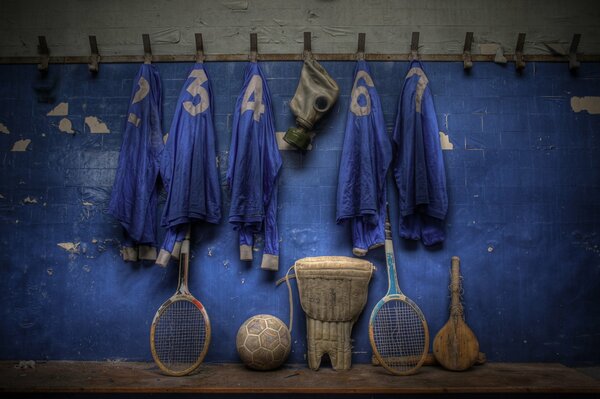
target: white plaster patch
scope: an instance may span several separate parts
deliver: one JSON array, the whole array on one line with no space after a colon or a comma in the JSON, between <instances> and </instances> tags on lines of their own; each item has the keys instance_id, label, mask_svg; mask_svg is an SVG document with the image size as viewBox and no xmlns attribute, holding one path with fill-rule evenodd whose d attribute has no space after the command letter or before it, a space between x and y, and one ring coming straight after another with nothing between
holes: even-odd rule
<instances>
[{"instance_id":1,"label":"white plaster patch","mask_svg":"<svg viewBox=\"0 0 600 399\"><path fill-rule=\"evenodd\" d=\"M27 150L27 148L31 142L31 139L21 139L23 140L19 140L14 143L12 148L11 151L16 152L23 152Z\"/></svg>"},{"instance_id":2,"label":"white plaster patch","mask_svg":"<svg viewBox=\"0 0 600 399\"><path fill-rule=\"evenodd\" d=\"M72 123L69 119L65 118L62 118L59 123L59 129L60 131L66 133L73 134L75 133L73 129L72 128Z\"/></svg>"},{"instance_id":3,"label":"white plaster patch","mask_svg":"<svg viewBox=\"0 0 600 399\"><path fill-rule=\"evenodd\" d=\"M23 203L26 204L37 204L38 202L37 198L31 196L27 196L27 197L23 199Z\"/></svg>"},{"instance_id":4,"label":"white plaster patch","mask_svg":"<svg viewBox=\"0 0 600 399\"><path fill-rule=\"evenodd\" d=\"M47 116L64 116L68 115L68 103L64 102L61 102L53 109L49 112L48 111Z\"/></svg>"},{"instance_id":5,"label":"white plaster patch","mask_svg":"<svg viewBox=\"0 0 600 399\"><path fill-rule=\"evenodd\" d=\"M2 123L0 123L0 133L9 134L10 134L10 132L8 128Z\"/></svg>"},{"instance_id":6,"label":"white plaster patch","mask_svg":"<svg viewBox=\"0 0 600 399\"><path fill-rule=\"evenodd\" d=\"M574 112L586 111L590 114L600 114L600 97L596 96L587 96L583 97L571 97L571 107Z\"/></svg>"},{"instance_id":7,"label":"white plaster patch","mask_svg":"<svg viewBox=\"0 0 600 399\"><path fill-rule=\"evenodd\" d=\"M450 136L444 133L445 132L440 131L439 133L441 146L442 150L452 150L454 149L454 145L450 142L449 137Z\"/></svg>"},{"instance_id":8,"label":"white plaster patch","mask_svg":"<svg viewBox=\"0 0 600 399\"><path fill-rule=\"evenodd\" d=\"M94 116L88 116L85 118L85 122L88 126L90 130L90 133L110 133L110 131L105 123L104 123L98 118Z\"/></svg>"},{"instance_id":9,"label":"white plaster patch","mask_svg":"<svg viewBox=\"0 0 600 399\"><path fill-rule=\"evenodd\" d=\"M72 254L79 254L80 252L80 242L61 242L63 243L58 243L57 245L66 251Z\"/></svg>"},{"instance_id":10,"label":"white plaster patch","mask_svg":"<svg viewBox=\"0 0 600 399\"><path fill-rule=\"evenodd\" d=\"M278 146L279 150L296 150L296 147L293 146L286 142L286 141L282 139L286 132L276 132L276 139ZM312 143L308 145L307 150L311 150L312 148ZM315 137L315 133L310 133L311 137L311 139Z\"/></svg>"}]
</instances>

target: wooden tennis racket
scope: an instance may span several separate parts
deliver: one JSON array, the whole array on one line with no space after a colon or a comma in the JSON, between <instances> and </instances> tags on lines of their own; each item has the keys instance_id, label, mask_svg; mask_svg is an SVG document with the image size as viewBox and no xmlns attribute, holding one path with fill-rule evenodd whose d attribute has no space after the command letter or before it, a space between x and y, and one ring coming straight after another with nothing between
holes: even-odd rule
<instances>
[{"instance_id":1,"label":"wooden tennis racket","mask_svg":"<svg viewBox=\"0 0 600 399\"><path fill-rule=\"evenodd\" d=\"M388 292L377 304L371 314L369 325L369 338L375 356L381 365L392 374L401 375L407 375L414 374L423 364L427 356L429 344L429 334L427 324L424 315L416 304L402 293L399 287L396 270L390 222L388 209L385 224L385 247L388 278Z\"/></svg>"},{"instance_id":2,"label":"wooden tennis racket","mask_svg":"<svg viewBox=\"0 0 600 399\"><path fill-rule=\"evenodd\" d=\"M438 363L448 370L459 371L465 370L471 367L478 361L479 355L479 344L475 335L465 322L463 307L460 300L461 283L460 282L460 259L456 256L452 257L451 284L451 301L450 316L448 321L436 335L433 344L433 353Z\"/></svg>"},{"instance_id":3,"label":"wooden tennis racket","mask_svg":"<svg viewBox=\"0 0 600 399\"><path fill-rule=\"evenodd\" d=\"M179 265L178 287L174 295L161 305L155 315L151 326L150 337L151 351L155 362L164 373L173 376L182 376L193 372L202 362L207 352L210 341L211 331L208 315L204 307L190 292L188 288L188 277L190 246L190 234L189 230L182 244Z\"/></svg>"}]
</instances>

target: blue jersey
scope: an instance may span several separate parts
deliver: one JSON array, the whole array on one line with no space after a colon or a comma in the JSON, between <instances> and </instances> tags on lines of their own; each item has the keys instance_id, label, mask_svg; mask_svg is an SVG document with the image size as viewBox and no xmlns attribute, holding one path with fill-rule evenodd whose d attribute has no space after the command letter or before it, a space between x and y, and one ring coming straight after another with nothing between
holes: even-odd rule
<instances>
[{"instance_id":1,"label":"blue jersey","mask_svg":"<svg viewBox=\"0 0 600 399\"><path fill-rule=\"evenodd\" d=\"M163 149L162 131L161 122L162 117L161 102L161 84L158 70L156 66L144 63L135 77L119 160L108 209L109 213L115 217L125 229L127 246L139 244L155 245L157 225L155 216L159 191L158 179L160 172L160 159ZM135 260L134 256L126 260Z\"/></svg>"},{"instance_id":2,"label":"blue jersey","mask_svg":"<svg viewBox=\"0 0 600 399\"><path fill-rule=\"evenodd\" d=\"M162 218L162 225L167 228L167 234L157 263L164 265L168 258L164 251L177 256L176 243L182 241L189 223L202 220L212 223L218 223L221 217L221 192L217 164L215 141L215 132L212 116L212 96L210 82L202 63L195 63L184 84L179 97L162 159L167 197Z\"/></svg>"},{"instance_id":3,"label":"blue jersey","mask_svg":"<svg viewBox=\"0 0 600 399\"><path fill-rule=\"evenodd\" d=\"M448 207L444 162L441 149L437 119L428 80L419 61L413 61L405 78L393 133L393 139L396 149L396 157L394 161L394 175L399 192L400 236L409 239L420 240L426 245L432 245L445 240L444 223Z\"/></svg>"},{"instance_id":4,"label":"blue jersey","mask_svg":"<svg viewBox=\"0 0 600 399\"><path fill-rule=\"evenodd\" d=\"M339 170L337 198L337 224L350 220L353 244L353 253L358 256L364 256L370 249L383 245L385 241L384 227L386 207L386 176L392 157L391 143L387 136L380 99L376 90L367 64L363 59L356 64L349 111L347 115L344 141Z\"/></svg>"},{"instance_id":5,"label":"blue jersey","mask_svg":"<svg viewBox=\"0 0 600 399\"><path fill-rule=\"evenodd\" d=\"M239 233L240 247L240 259L245 260L252 260L253 234L264 231L265 239L264 252L261 267L268 270L278 270L279 247L276 216L277 212L277 179L282 163L276 140L270 96L266 81L257 63L252 61L246 69L244 85L237 100L233 120L233 127L227 174L227 180L231 195L231 203L229 221Z\"/></svg>"}]
</instances>

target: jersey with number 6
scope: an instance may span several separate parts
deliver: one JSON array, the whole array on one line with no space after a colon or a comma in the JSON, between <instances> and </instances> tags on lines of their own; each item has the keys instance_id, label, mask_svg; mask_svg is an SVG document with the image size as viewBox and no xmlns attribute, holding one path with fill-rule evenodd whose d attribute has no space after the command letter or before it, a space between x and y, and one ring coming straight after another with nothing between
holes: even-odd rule
<instances>
[{"instance_id":1,"label":"jersey with number 6","mask_svg":"<svg viewBox=\"0 0 600 399\"><path fill-rule=\"evenodd\" d=\"M227 175L227 179L231 192L231 205L229 219L239 233L240 247L240 259L245 260L252 260L253 235L263 231L265 235L264 252L261 267L268 270L278 270L279 247L276 221L277 205L277 178L282 162L276 141L270 94L264 77L257 63L252 61L246 69L244 85L236 103L233 121L233 127Z\"/></svg>"},{"instance_id":2,"label":"jersey with number 6","mask_svg":"<svg viewBox=\"0 0 600 399\"><path fill-rule=\"evenodd\" d=\"M364 60L358 60L356 67L345 131L345 136L339 170L337 202L337 222L350 221L353 243L353 253L358 256L363 256L371 249L384 244L385 240L384 230L386 195L386 174L392 158L391 145L386 133L381 103L367 64Z\"/></svg>"}]
</instances>

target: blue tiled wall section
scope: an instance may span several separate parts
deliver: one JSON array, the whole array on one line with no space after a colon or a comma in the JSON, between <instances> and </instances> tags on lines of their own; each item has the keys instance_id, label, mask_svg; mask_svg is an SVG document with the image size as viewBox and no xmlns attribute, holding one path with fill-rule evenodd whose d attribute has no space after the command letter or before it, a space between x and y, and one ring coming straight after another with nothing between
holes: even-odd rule
<instances>
[{"instance_id":1,"label":"blue tiled wall section","mask_svg":"<svg viewBox=\"0 0 600 399\"><path fill-rule=\"evenodd\" d=\"M477 62L469 74L464 72L461 63L425 63L441 131L453 147L444 151L450 205L445 244L432 248L399 239L393 229L400 286L421 307L427 318L432 339L448 317L450 257L457 254L462 260L466 319L490 361L530 362L547 361L574 364L598 364L600 327L600 206L600 116L593 109L575 111L573 97L600 97L600 64L584 63L576 75L570 74L566 64L529 63L521 75L513 67ZM92 76L85 65L51 65L49 75L42 80L34 65L0 65L0 284L0 359L150 360L149 327L157 307L176 290L177 264L162 269L149 262L125 263L120 258L121 228L106 212L116 168L133 80L139 64L101 64L98 76ZM212 320L213 338L206 361L238 362L234 341L238 327L252 314L271 313L289 322L287 289L274 284L299 257L326 255L352 255L349 226L335 224L337 176L354 68L353 62L323 62L324 66L340 85L342 95L333 110L318 126L311 152L282 151L283 167L280 177L278 223L281 240L280 269L276 274L259 270L261 240L253 263L240 262L236 234L226 220L230 199L224 184L235 101L243 82L245 63L206 63L213 88L213 106L225 217L219 225L196 225L192 240L191 291L203 302ZM261 62L273 100L276 131L284 131L295 122L288 105L294 93L302 65L298 62ZM368 363L372 359L367 330L370 311L388 288L383 248L366 256L376 265L366 307L353 332L353 362ZM381 98L388 134L392 129L407 62L374 62L369 65ZM163 87L164 133L168 132L177 97L192 64L159 64ZM296 294L292 353L289 362L304 363L306 351L305 320ZM397 192L392 181L388 180L393 225L397 226ZM92 116L107 127L110 133L93 133L85 119ZM66 115L47 115L61 103L69 104Z\"/></svg>"}]
</instances>

